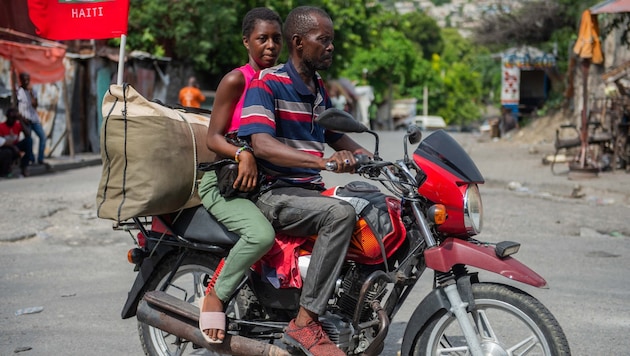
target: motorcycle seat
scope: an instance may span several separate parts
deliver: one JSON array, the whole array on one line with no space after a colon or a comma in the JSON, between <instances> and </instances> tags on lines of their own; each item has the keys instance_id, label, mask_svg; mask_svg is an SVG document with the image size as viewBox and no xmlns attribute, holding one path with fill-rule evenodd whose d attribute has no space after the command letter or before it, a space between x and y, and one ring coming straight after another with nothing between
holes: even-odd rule
<instances>
[{"instance_id":1,"label":"motorcycle seat","mask_svg":"<svg viewBox=\"0 0 630 356\"><path fill-rule=\"evenodd\" d=\"M231 232L214 218L202 205L184 209L180 215L171 226L174 233L188 240L209 244L213 244L225 246L229 246L234 245L240 236Z\"/></svg>"}]
</instances>

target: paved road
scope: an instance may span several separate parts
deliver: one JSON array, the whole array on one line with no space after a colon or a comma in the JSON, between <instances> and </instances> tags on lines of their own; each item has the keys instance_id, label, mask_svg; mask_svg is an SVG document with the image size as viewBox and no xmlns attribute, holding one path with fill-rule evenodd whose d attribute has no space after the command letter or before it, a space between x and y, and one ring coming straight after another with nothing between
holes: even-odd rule
<instances>
[{"instance_id":1,"label":"paved road","mask_svg":"<svg viewBox=\"0 0 630 356\"><path fill-rule=\"evenodd\" d=\"M132 245L131 238L123 233L111 231L111 223L96 218L94 211L95 194L101 167L88 167L48 175L0 181L1 210L0 241L0 250L0 355L18 354L27 355L138 355L142 353L135 328L135 320L120 320L120 310L135 274L126 260L126 252ZM630 226L627 222L630 211L625 185L616 181L628 182L628 175L617 173L582 182L568 181L566 177L553 177L541 161L543 147L535 154L529 154L530 148L502 142L478 142L473 136L456 136L476 161L487 182L482 188L485 212L484 232L479 237L488 241L515 240L524 244L517 257L544 276L549 283L549 289L536 289L518 285L540 299L555 315L565 330L574 355L625 355L630 345L627 336L630 332L630 282L626 272L630 269ZM394 320L383 355L395 355L400 345L405 323L414 306L410 304L404 307ZM381 155L386 158L397 157L401 151L400 134L387 132L381 138ZM421 301L431 283L426 279L414 290L411 300ZM40 313L15 316L18 309L43 306ZM326 175L330 186L356 177ZM579 198L570 198L576 184L581 184ZM483 273L482 279L506 280Z\"/></svg>"}]
</instances>

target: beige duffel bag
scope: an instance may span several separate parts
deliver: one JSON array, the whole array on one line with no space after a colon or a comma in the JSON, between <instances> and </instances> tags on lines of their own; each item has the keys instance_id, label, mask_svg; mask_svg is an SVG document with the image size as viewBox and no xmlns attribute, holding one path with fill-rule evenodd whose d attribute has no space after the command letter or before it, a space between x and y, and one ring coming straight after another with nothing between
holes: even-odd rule
<instances>
[{"instance_id":1,"label":"beige duffel bag","mask_svg":"<svg viewBox=\"0 0 630 356\"><path fill-rule=\"evenodd\" d=\"M104 97L102 107L104 120L101 127L100 136L102 163L102 174L97 193L97 215L101 218L123 221L133 217L164 214L200 204L196 188L201 175L197 168L198 163L214 161L214 154L207 149L206 142L207 131L210 119L209 115L196 114L170 108L155 102L151 102L138 93L133 87L125 84L111 86Z\"/></svg>"}]
</instances>

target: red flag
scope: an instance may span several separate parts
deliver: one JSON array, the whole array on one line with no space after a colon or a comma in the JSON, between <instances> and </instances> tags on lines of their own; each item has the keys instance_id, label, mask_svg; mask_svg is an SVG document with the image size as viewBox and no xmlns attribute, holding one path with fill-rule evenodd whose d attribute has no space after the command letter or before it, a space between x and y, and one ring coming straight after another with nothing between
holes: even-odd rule
<instances>
[{"instance_id":1,"label":"red flag","mask_svg":"<svg viewBox=\"0 0 630 356\"><path fill-rule=\"evenodd\" d=\"M53 40L102 39L115 38L127 33L129 0L28 0L29 17L35 26L37 34L42 37Z\"/></svg>"}]
</instances>

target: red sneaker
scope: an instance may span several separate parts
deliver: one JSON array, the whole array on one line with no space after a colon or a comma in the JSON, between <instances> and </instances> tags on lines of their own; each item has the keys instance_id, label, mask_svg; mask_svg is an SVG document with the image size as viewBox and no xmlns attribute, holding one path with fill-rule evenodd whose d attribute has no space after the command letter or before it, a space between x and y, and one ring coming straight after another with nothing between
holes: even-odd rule
<instances>
[{"instance_id":1,"label":"red sneaker","mask_svg":"<svg viewBox=\"0 0 630 356\"><path fill-rule=\"evenodd\" d=\"M291 345L299 348L308 355L317 356L344 356L347 355L332 342L322 328L321 323L317 322L313 322L306 326L302 327L297 326L294 319L289 324L284 333L284 338L287 343Z\"/></svg>"}]
</instances>

